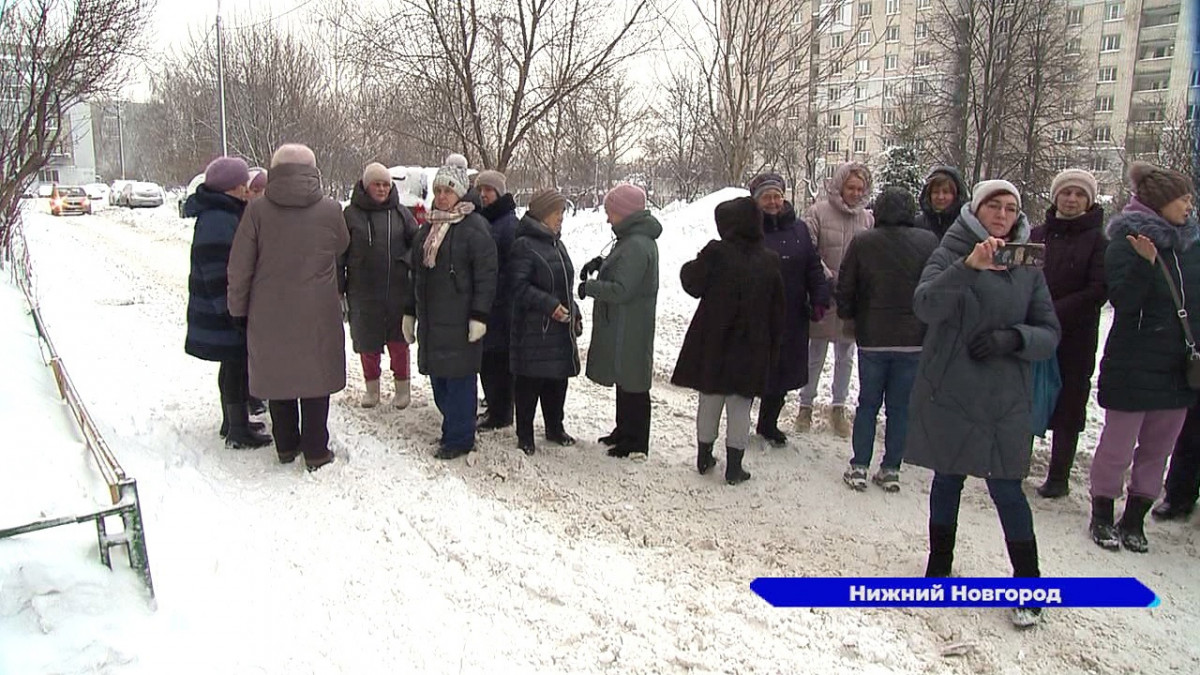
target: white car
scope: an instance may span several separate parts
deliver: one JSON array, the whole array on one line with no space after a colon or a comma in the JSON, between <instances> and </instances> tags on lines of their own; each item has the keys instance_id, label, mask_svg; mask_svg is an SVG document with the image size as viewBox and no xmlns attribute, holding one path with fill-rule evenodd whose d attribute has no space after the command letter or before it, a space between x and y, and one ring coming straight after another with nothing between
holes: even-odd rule
<instances>
[{"instance_id":1,"label":"white car","mask_svg":"<svg viewBox=\"0 0 1200 675\"><path fill-rule=\"evenodd\" d=\"M110 191L110 205L115 206L124 206L128 205L124 201L124 190L125 186L131 184L136 181L121 179L113 182Z\"/></svg>"},{"instance_id":2,"label":"white car","mask_svg":"<svg viewBox=\"0 0 1200 675\"><path fill-rule=\"evenodd\" d=\"M133 182L128 184L123 188L121 200L124 205L131 208L140 207L158 207L164 204L164 193L162 187L154 183L146 182Z\"/></svg>"},{"instance_id":3,"label":"white car","mask_svg":"<svg viewBox=\"0 0 1200 675\"><path fill-rule=\"evenodd\" d=\"M107 202L110 194L110 188L106 185L102 183L93 183L82 186L89 197L93 202L101 200Z\"/></svg>"}]
</instances>

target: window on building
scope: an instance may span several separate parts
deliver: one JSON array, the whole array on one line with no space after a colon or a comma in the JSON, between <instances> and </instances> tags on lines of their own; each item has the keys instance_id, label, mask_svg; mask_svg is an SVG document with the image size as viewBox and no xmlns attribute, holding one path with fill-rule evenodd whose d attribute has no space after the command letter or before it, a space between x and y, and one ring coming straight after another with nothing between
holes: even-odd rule
<instances>
[{"instance_id":1,"label":"window on building","mask_svg":"<svg viewBox=\"0 0 1200 675\"><path fill-rule=\"evenodd\" d=\"M861 46L869 46L871 43L870 30L863 30L858 33L858 44Z\"/></svg>"},{"instance_id":2,"label":"window on building","mask_svg":"<svg viewBox=\"0 0 1200 675\"><path fill-rule=\"evenodd\" d=\"M1107 171L1107 159L1101 155L1092 156L1091 165L1091 171L1095 173L1101 173Z\"/></svg>"},{"instance_id":3,"label":"window on building","mask_svg":"<svg viewBox=\"0 0 1200 675\"><path fill-rule=\"evenodd\" d=\"M43 169L38 172L38 181L42 183L56 183L60 181L58 169Z\"/></svg>"},{"instance_id":4,"label":"window on building","mask_svg":"<svg viewBox=\"0 0 1200 675\"><path fill-rule=\"evenodd\" d=\"M995 50L995 63L1003 63L1006 59L1007 50L1003 46L998 46Z\"/></svg>"},{"instance_id":5,"label":"window on building","mask_svg":"<svg viewBox=\"0 0 1200 675\"><path fill-rule=\"evenodd\" d=\"M885 71L892 71L898 69L898 56L893 54L891 55L885 55Z\"/></svg>"},{"instance_id":6,"label":"window on building","mask_svg":"<svg viewBox=\"0 0 1200 675\"><path fill-rule=\"evenodd\" d=\"M884 95L886 98L893 99L897 97L898 93L898 83L887 83L884 87Z\"/></svg>"},{"instance_id":7,"label":"window on building","mask_svg":"<svg viewBox=\"0 0 1200 675\"><path fill-rule=\"evenodd\" d=\"M900 39L900 30L898 25L891 25L886 28L885 39L888 42L898 42Z\"/></svg>"},{"instance_id":8,"label":"window on building","mask_svg":"<svg viewBox=\"0 0 1200 675\"><path fill-rule=\"evenodd\" d=\"M1112 112L1114 107L1114 96L1101 96L1096 98L1096 112Z\"/></svg>"},{"instance_id":9,"label":"window on building","mask_svg":"<svg viewBox=\"0 0 1200 675\"><path fill-rule=\"evenodd\" d=\"M1067 26L1078 26L1082 25L1083 13L1083 8L1074 8L1072 9L1068 9L1067 14Z\"/></svg>"},{"instance_id":10,"label":"window on building","mask_svg":"<svg viewBox=\"0 0 1200 675\"><path fill-rule=\"evenodd\" d=\"M827 91L828 97L830 101L838 101L841 97L841 90L839 86L830 86Z\"/></svg>"},{"instance_id":11,"label":"window on building","mask_svg":"<svg viewBox=\"0 0 1200 675\"><path fill-rule=\"evenodd\" d=\"M854 153L867 153L867 140L864 138L855 138L854 141Z\"/></svg>"},{"instance_id":12,"label":"window on building","mask_svg":"<svg viewBox=\"0 0 1200 675\"><path fill-rule=\"evenodd\" d=\"M1196 87L1200 87L1200 70L1192 70L1191 75L1190 86L1194 88Z\"/></svg>"},{"instance_id":13,"label":"window on building","mask_svg":"<svg viewBox=\"0 0 1200 675\"><path fill-rule=\"evenodd\" d=\"M835 165L829 165L827 164L825 168L825 178L829 179L833 177L835 172Z\"/></svg>"},{"instance_id":14,"label":"window on building","mask_svg":"<svg viewBox=\"0 0 1200 675\"><path fill-rule=\"evenodd\" d=\"M862 74L868 74L870 71L870 64L869 59L860 59L857 63L857 73Z\"/></svg>"},{"instance_id":15,"label":"window on building","mask_svg":"<svg viewBox=\"0 0 1200 675\"><path fill-rule=\"evenodd\" d=\"M1070 157L1060 156L1052 159L1052 166L1054 171L1060 172L1070 168L1071 162Z\"/></svg>"},{"instance_id":16,"label":"window on building","mask_svg":"<svg viewBox=\"0 0 1200 675\"><path fill-rule=\"evenodd\" d=\"M867 113L864 111L854 111L854 125L857 127L862 127L866 126L867 122Z\"/></svg>"},{"instance_id":17,"label":"window on building","mask_svg":"<svg viewBox=\"0 0 1200 675\"><path fill-rule=\"evenodd\" d=\"M829 127L841 127L840 112L831 112L827 114L828 122Z\"/></svg>"},{"instance_id":18,"label":"window on building","mask_svg":"<svg viewBox=\"0 0 1200 675\"><path fill-rule=\"evenodd\" d=\"M1074 137L1074 129L1066 128L1055 129L1054 137L1056 142L1061 143L1065 143L1073 141Z\"/></svg>"},{"instance_id":19,"label":"window on building","mask_svg":"<svg viewBox=\"0 0 1200 675\"><path fill-rule=\"evenodd\" d=\"M1069 56L1081 55L1082 40L1079 38L1072 38L1067 41L1065 49L1065 54Z\"/></svg>"},{"instance_id":20,"label":"window on building","mask_svg":"<svg viewBox=\"0 0 1200 675\"><path fill-rule=\"evenodd\" d=\"M1174 43L1169 44L1164 44L1147 46L1142 48L1139 56L1140 60L1172 58L1174 54Z\"/></svg>"},{"instance_id":21,"label":"window on building","mask_svg":"<svg viewBox=\"0 0 1200 675\"><path fill-rule=\"evenodd\" d=\"M928 24L925 22L919 22L915 24L914 33L914 38L921 40L928 38Z\"/></svg>"},{"instance_id":22,"label":"window on building","mask_svg":"<svg viewBox=\"0 0 1200 675\"><path fill-rule=\"evenodd\" d=\"M886 4L885 7L887 15L892 15L899 14L900 10L900 0L886 0Z\"/></svg>"},{"instance_id":23,"label":"window on building","mask_svg":"<svg viewBox=\"0 0 1200 675\"><path fill-rule=\"evenodd\" d=\"M844 65L842 60L840 58L836 59L832 59L830 62L831 74L840 75L844 69Z\"/></svg>"},{"instance_id":24,"label":"window on building","mask_svg":"<svg viewBox=\"0 0 1200 675\"><path fill-rule=\"evenodd\" d=\"M1096 127L1094 138L1096 142L1103 143L1110 143L1112 140L1111 128L1107 126Z\"/></svg>"},{"instance_id":25,"label":"window on building","mask_svg":"<svg viewBox=\"0 0 1200 675\"><path fill-rule=\"evenodd\" d=\"M915 83L916 92L923 96L933 94L933 85L928 80L922 79Z\"/></svg>"},{"instance_id":26,"label":"window on building","mask_svg":"<svg viewBox=\"0 0 1200 675\"><path fill-rule=\"evenodd\" d=\"M855 99L859 101L865 100L867 97L867 89L865 85L855 85Z\"/></svg>"},{"instance_id":27,"label":"window on building","mask_svg":"<svg viewBox=\"0 0 1200 675\"><path fill-rule=\"evenodd\" d=\"M859 2L859 17L867 17L871 16L872 3L868 2Z\"/></svg>"},{"instance_id":28,"label":"window on building","mask_svg":"<svg viewBox=\"0 0 1200 675\"><path fill-rule=\"evenodd\" d=\"M837 49L843 47L843 35L839 33L831 36L830 41L830 45L831 49Z\"/></svg>"},{"instance_id":29,"label":"window on building","mask_svg":"<svg viewBox=\"0 0 1200 675\"><path fill-rule=\"evenodd\" d=\"M1112 83L1117 81L1117 68L1114 66L1107 66L1099 68L1098 82L1105 83Z\"/></svg>"},{"instance_id":30,"label":"window on building","mask_svg":"<svg viewBox=\"0 0 1200 675\"><path fill-rule=\"evenodd\" d=\"M897 120L897 112L893 109L885 109L883 112L883 121L885 125L892 125L896 124Z\"/></svg>"},{"instance_id":31,"label":"window on building","mask_svg":"<svg viewBox=\"0 0 1200 675\"><path fill-rule=\"evenodd\" d=\"M1007 20L1003 19L996 20L995 29L995 34L1000 35L1007 33L1009 24Z\"/></svg>"},{"instance_id":32,"label":"window on building","mask_svg":"<svg viewBox=\"0 0 1200 675\"><path fill-rule=\"evenodd\" d=\"M1115 21L1120 20L1124 17L1123 10L1123 6L1120 4L1108 4L1106 7L1105 21Z\"/></svg>"},{"instance_id":33,"label":"window on building","mask_svg":"<svg viewBox=\"0 0 1200 675\"><path fill-rule=\"evenodd\" d=\"M1067 100L1062 103L1061 110L1062 114L1069 117L1074 115L1076 110L1076 102L1071 100Z\"/></svg>"},{"instance_id":34,"label":"window on building","mask_svg":"<svg viewBox=\"0 0 1200 675\"><path fill-rule=\"evenodd\" d=\"M1194 104L1188 104L1186 114L1188 120L1195 120L1200 119L1199 114L1200 116L1200 105Z\"/></svg>"},{"instance_id":35,"label":"window on building","mask_svg":"<svg viewBox=\"0 0 1200 675\"><path fill-rule=\"evenodd\" d=\"M830 138L827 142L827 152L832 154L833 153L838 153L840 150L840 140L837 138Z\"/></svg>"},{"instance_id":36,"label":"window on building","mask_svg":"<svg viewBox=\"0 0 1200 675\"><path fill-rule=\"evenodd\" d=\"M916 5L918 10L928 10L931 6L931 0L917 0Z\"/></svg>"},{"instance_id":37,"label":"window on building","mask_svg":"<svg viewBox=\"0 0 1200 675\"><path fill-rule=\"evenodd\" d=\"M916 67L926 67L932 65L933 62L931 53L922 51L923 52L917 52L915 56L914 63Z\"/></svg>"},{"instance_id":38,"label":"window on building","mask_svg":"<svg viewBox=\"0 0 1200 675\"><path fill-rule=\"evenodd\" d=\"M1115 34L1113 35L1104 35L1102 38L1102 42L1101 51L1107 52L1120 51L1120 34Z\"/></svg>"}]
</instances>

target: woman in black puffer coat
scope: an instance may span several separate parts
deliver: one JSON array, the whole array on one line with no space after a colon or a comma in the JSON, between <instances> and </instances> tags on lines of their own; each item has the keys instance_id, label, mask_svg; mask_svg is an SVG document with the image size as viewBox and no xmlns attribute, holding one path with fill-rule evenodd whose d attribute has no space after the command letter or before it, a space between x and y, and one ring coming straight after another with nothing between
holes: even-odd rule
<instances>
[{"instance_id":1,"label":"woman in black puffer coat","mask_svg":"<svg viewBox=\"0 0 1200 675\"><path fill-rule=\"evenodd\" d=\"M529 456L537 451L533 436L533 417L540 398L545 428L545 439L563 446L573 445L575 441L564 429L563 422L565 400L569 379L580 373L580 362L576 340L582 332L582 320L572 294L574 270L571 260L560 238L566 200L557 190L543 189L532 195L527 212L518 225L510 254L512 313L509 345L510 367L515 379L515 410L518 447Z\"/></svg>"}]
</instances>

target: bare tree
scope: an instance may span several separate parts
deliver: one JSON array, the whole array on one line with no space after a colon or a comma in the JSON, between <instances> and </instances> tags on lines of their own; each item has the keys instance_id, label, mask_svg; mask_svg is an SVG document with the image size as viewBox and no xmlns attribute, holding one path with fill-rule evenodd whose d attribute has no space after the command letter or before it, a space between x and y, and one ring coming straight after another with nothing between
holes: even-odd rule
<instances>
[{"instance_id":1,"label":"bare tree","mask_svg":"<svg viewBox=\"0 0 1200 675\"><path fill-rule=\"evenodd\" d=\"M16 0L0 4L0 61L3 65L0 77L0 245L8 252L9 226L16 215L22 191L71 131L63 124L69 109L87 100L116 92L125 74L121 66L142 53L141 33L154 4L147 0Z\"/></svg>"},{"instance_id":2,"label":"bare tree","mask_svg":"<svg viewBox=\"0 0 1200 675\"><path fill-rule=\"evenodd\" d=\"M599 139L605 181L603 187L612 185L619 165L639 146L646 132L649 109L644 96L640 95L626 73L619 72L598 82L592 89L592 117Z\"/></svg>"},{"instance_id":3,"label":"bare tree","mask_svg":"<svg viewBox=\"0 0 1200 675\"><path fill-rule=\"evenodd\" d=\"M376 10L357 9L328 18L340 26L349 54L358 46L359 66L370 69L373 76L420 93L410 115L416 119L434 117L436 123L424 125L452 135L455 142L482 166L505 170L532 130L564 101L579 94L588 82L607 76L648 43L641 29L648 16L649 0L622 3L581 0L389 0ZM379 68L381 60L389 66Z\"/></svg>"},{"instance_id":4,"label":"bare tree","mask_svg":"<svg viewBox=\"0 0 1200 675\"><path fill-rule=\"evenodd\" d=\"M660 88L664 95L654 108L652 116L652 130L643 141L643 153L654 167L653 174L665 178L673 197L689 201L695 199L704 188L711 187L713 182L707 132L707 86L698 71L684 67L669 72Z\"/></svg>"}]
</instances>

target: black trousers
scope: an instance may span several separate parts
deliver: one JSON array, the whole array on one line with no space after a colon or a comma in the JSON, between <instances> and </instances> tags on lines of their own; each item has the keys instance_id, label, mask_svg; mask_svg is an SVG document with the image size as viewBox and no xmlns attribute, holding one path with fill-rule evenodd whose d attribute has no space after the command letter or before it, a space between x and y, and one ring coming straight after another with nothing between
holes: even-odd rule
<instances>
[{"instance_id":1,"label":"black trousers","mask_svg":"<svg viewBox=\"0 0 1200 675\"><path fill-rule=\"evenodd\" d=\"M308 460L317 461L329 455L328 445L329 437L327 426L329 407L329 396L315 398L309 398L297 400L269 400L269 410L272 422L272 431L277 451L280 455L293 455L299 451Z\"/></svg>"},{"instance_id":2,"label":"black trousers","mask_svg":"<svg viewBox=\"0 0 1200 675\"><path fill-rule=\"evenodd\" d=\"M633 452L648 452L651 420L651 402L649 392L632 393L625 391L618 385L616 391L616 429L622 445L629 448Z\"/></svg>"},{"instance_id":3,"label":"black trousers","mask_svg":"<svg viewBox=\"0 0 1200 675\"><path fill-rule=\"evenodd\" d=\"M246 358L221 361L218 374L218 383L222 405L243 404L248 403L248 362Z\"/></svg>"},{"instance_id":4,"label":"black trousers","mask_svg":"<svg viewBox=\"0 0 1200 675\"><path fill-rule=\"evenodd\" d=\"M484 351L479 376L488 410L487 414L493 419L505 422L511 422L513 415L513 379L510 371L508 350Z\"/></svg>"},{"instance_id":5,"label":"black trousers","mask_svg":"<svg viewBox=\"0 0 1200 675\"><path fill-rule=\"evenodd\" d=\"M759 415L756 429L760 432L764 430L773 430L778 428L778 419L784 405L786 393L776 395L765 395L761 397Z\"/></svg>"},{"instance_id":6,"label":"black trousers","mask_svg":"<svg viewBox=\"0 0 1200 675\"><path fill-rule=\"evenodd\" d=\"M540 401L546 434L561 434L564 430L563 424L565 399L568 387L568 379L553 379L515 376L515 387L516 432L519 440L533 441L533 420L537 406Z\"/></svg>"},{"instance_id":7,"label":"black trousers","mask_svg":"<svg viewBox=\"0 0 1200 675\"><path fill-rule=\"evenodd\" d=\"M1189 410L1183 427L1179 435L1170 460L1170 467L1166 480L1165 500L1173 506L1194 507L1200 497L1200 406L1195 406Z\"/></svg>"}]
</instances>

